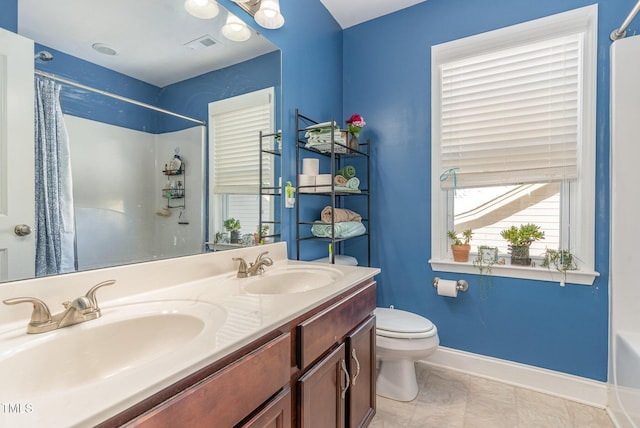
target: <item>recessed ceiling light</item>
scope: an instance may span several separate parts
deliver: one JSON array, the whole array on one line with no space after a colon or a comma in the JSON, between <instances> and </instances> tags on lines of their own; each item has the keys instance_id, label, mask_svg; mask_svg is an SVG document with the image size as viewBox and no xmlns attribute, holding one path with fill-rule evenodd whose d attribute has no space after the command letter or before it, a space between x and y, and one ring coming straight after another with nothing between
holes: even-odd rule
<instances>
[{"instance_id":1,"label":"recessed ceiling light","mask_svg":"<svg viewBox=\"0 0 640 428\"><path fill-rule=\"evenodd\" d=\"M113 56L117 55L117 51L110 47L102 43L94 43L92 46L93 49L102 54L106 55Z\"/></svg>"}]
</instances>

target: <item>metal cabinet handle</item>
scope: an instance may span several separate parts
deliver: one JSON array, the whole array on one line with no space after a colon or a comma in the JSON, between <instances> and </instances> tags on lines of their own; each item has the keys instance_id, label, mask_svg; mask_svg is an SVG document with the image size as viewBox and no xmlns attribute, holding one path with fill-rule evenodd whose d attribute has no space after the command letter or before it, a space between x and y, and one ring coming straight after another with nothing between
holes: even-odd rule
<instances>
[{"instance_id":1,"label":"metal cabinet handle","mask_svg":"<svg viewBox=\"0 0 640 428\"><path fill-rule=\"evenodd\" d=\"M345 359L342 359L341 368L345 376L345 380L346 382L345 386L341 388L341 398L345 400L346 394L346 393L350 385L350 376L348 372L346 367L346 363Z\"/></svg>"},{"instance_id":2,"label":"metal cabinet handle","mask_svg":"<svg viewBox=\"0 0 640 428\"><path fill-rule=\"evenodd\" d=\"M353 377L351 382L352 386L355 386L357 377L359 376L361 368L360 365L359 361L356 354L356 350L354 347L352 350L352 357L356 364L356 372Z\"/></svg>"},{"instance_id":3,"label":"metal cabinet handle","mask_svg":"<svg viewBox=\"0 0 640 428\"><path fill-rule=\"evenodd\" d=\"M14 227L14 231L15 235L20 236L26 236L32 233L32 229L29 225L23 224L19 224Z\"/></svg>"}]
</instances>

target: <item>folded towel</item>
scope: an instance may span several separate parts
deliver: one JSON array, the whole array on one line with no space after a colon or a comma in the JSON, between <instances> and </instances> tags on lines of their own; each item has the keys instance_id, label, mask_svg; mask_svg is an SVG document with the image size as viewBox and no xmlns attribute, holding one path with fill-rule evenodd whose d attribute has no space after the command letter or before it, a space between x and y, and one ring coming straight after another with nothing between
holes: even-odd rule
<instances>
[{"instance_id":1,"label":"folded towel","mask_svg":"<svg viewBox=\"0 0 640 428\"><path fill-rule=\"evenodd\" d=\"M334 178L334 185L340 187L346 187L348 180L344 177L341 175L336 175Z\"/></svg>"},{"instance_id":2,"label":"folded towel","mask_svg":"<svg viewBox=\"0 0 640 428\"><path fill-rule=\"evenodd\" d=\"M366 232L366 228L360 221L348 221L346 222L336 223L333 228L334 234L334 238L339 238L343 239L358 236L363 234ZM319 237L332 238L332 229L331 224L317 222L311 227L311 232L314 236Z\"/></svg>"},{"instance_id":3,"label":"folded towel","mask_svg":"<svg viewBox=\"0 0 640 428\"><path fill-rule=\"evenodd\" d=\"M348 165L343 168L337 171L336 175L341 175L346 178L349 179L355 177L356 173L355 167L351 166L352 165Z\"/></svg>"},{"instance_id":4,"label":"folded towel","mask_svg":"<svg viewBox=\"0 0 640 428\"><path fill-rule=\"evenodd\" d=\"M345 187L352 189L358 189L360 184L360 180L356 177L352 177L346 182Z\"/></svg>"},{"instance_id":5,"label":"folded towel","mask_svg":"<svg viewBox=\"0 0 640 428\"><path fill-rule=\"evenodd\" d=\"M361 190L359 189L352 189L347 187L339 186L334 186L334 188L335 192L340 193L361 193Z\"/></svg>"},{"instance_id":6,"label":"folded towel","mask_svg":"<svg viewBox=\"0 0 640 428\"><path fill-rule=\"evenodd\" d=\"M348 209L340 208L336 208L334 214L334 223L343 222L350 222L352 221L359 222L362 220L361 216L357 213ZM321 213L321 220L325 223L332 223L332 206L326 206Z\"/></svg>"},{"instance_id":7,"label":"folded towel","mask_svg":"<svg viewBox=\"0 0 640 428\"><path fill-rule=\"evenodd\" d=\"M333 126L337 128L337 123L334 121L326 121L328 122L324 122L309 126L304 129L307 130L312 130L320 128L325 128Z\"/></svg>"}]
</instances>

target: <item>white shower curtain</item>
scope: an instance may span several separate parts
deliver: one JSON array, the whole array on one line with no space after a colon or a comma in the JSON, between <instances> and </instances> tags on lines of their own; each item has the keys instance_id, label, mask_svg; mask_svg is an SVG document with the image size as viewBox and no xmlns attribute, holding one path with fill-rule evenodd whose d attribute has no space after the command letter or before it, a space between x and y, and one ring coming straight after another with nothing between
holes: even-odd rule
<instances>
[{"instance_id":1,"label":"white shower curtain","mask_svg":"<svg viewBox=\"0 0 640 428\"><path fill-rule=\"evenodd\" d=\"M59 99L61 86L53 81L45 78L36 77L35 82L35 196L36 226L36 275L41 276L74 271L76 265L75 242L75 227L70 156L68 136Z\"/></svg>"}]
</instances>

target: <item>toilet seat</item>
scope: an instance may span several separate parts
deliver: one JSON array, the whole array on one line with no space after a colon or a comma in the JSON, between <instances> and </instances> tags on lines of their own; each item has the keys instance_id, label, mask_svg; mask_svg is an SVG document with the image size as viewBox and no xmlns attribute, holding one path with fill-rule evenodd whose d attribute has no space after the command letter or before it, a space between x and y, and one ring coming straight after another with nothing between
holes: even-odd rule
<instances>
[{"instance_id":1,"label":"toilet seat","mask_svg":"<svg viewBox=\"0 0 640 428\"><path fill-rule=\"evenodd\" d=\"M432 337L437 334L437 329L431 321L417 314L397 309L383 308L376 308L374 312L376 316L376 334L383 337L405 339L415 339Z\"/></svg>"}]
</instances>

